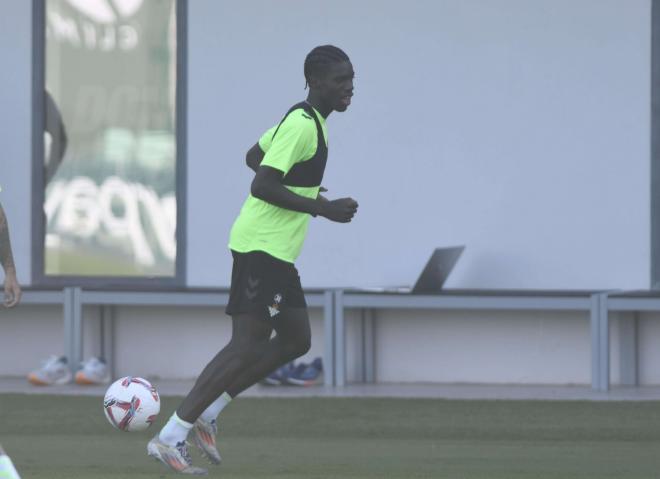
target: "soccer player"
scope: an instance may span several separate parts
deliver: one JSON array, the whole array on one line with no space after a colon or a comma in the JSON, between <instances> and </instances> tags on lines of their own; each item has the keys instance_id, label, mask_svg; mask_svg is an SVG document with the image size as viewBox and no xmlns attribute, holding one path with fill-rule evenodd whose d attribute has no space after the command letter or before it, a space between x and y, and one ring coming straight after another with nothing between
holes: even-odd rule
<instances>
[{"instance_id":1,"label":"soccer player","mask_svg":"<svg viewBox=\"0 0 660 479\"><path fill-rule=\"evenodd\" d=\"M219 464L221 460L215 444L217 414L238 394L284 364L305 354L310 348L311 335L307 308L295 262L305 238L310 217L320 216L339 223L350 223L359 206L351 197L329 201L319 193L328 154L326 120L332 111L344 112L352 101L354 72L349 57L336 46L325 45L314 48L305 58L304 73L309 92L306 101L293 105L279 124L269 129L247 153L246 164L256 172L249 195L231 230L229 244L233 259L230 297L226 312L232 319L232 338L204 369L192 389L162 430L148 444L148 453L175 471L187 474L205 474L206 470L193 466L186 445L188 435L192 430L192 441L211 463Z\"/></svg>"},{"instance_id":2,"label":"soccer player","mask_svg":"<svg viewBox=\"0 0 660 479\"><path fill-rule=\"evenodd\" d=\"M4 285L4 306L8 308L14 307L19 303L21 296L21 289L17 279L15 266L10 242L8 222L2 205L0 203L0 263L2 266L5 274Z\"/></svg>"}]
</instances>

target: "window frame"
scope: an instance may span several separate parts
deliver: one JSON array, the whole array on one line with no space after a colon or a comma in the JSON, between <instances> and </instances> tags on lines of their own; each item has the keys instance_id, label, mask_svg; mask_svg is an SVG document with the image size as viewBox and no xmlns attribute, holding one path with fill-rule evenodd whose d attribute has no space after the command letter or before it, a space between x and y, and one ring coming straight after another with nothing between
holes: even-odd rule
<instances>
[{"instance_id":1,"label":"window frame","mask_svg":"<svg viewBox=\"0 0 660 479\"><path fill-rule=\"evenodd\" d=\"M650 171L651 175L650 188L651 203L650 208L650 264L650 283L651 289L660 289L660 155L660 87L658 83L660 79L660 0L652 0L651 9L651 120Z\"/></svg>"},{"instance_id":2,"label":"window frame","mask_svg":"<svg viewBox=\"0 0 660 479\"><path fill-rule=\"evenodd\" d=\"M187 0L174 0L176 5L177 50L176 81L176 162L175 175L177 212L176 217L176 249L175 272L173 276L123 276L45 275L45 215L43 208L45 198L44 179L44 133L45 129L44 106L46 39L46 0L32 0L32 37L33 41L32 92L32 186L32 204L30 208L32 219L32 264L31 279L34 286L56 287L75 286L94 288L110 287L115 289L125 287L144 289L176 289L185 285L187 262L186 228L187 222L187 157L187 18L188 4Z\"/></svg>"}]
</instances>

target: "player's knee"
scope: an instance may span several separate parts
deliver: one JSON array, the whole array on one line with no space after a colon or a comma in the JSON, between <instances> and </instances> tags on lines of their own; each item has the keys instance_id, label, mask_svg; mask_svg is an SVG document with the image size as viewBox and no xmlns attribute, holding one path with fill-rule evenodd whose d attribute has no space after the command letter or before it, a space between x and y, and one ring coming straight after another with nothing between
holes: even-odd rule
<instances>
[{"instance_id":1,"label":"player's knee","mask_svg":"<svg viewBox=\"0 0 660 479\"><path fill-rule=\"evenodd\" d=\"M245 365L254 362L262 353L267 344L267 340L260 338L245 338L241 341L237 341L234 346L233 350L237 359Z\"/></svg>"}]
</instances>

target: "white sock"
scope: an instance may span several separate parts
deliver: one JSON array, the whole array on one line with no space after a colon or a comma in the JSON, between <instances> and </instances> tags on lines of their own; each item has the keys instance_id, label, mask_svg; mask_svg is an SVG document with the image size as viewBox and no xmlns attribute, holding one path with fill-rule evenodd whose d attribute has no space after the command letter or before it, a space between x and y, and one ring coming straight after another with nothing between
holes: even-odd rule
<instances>
[{"instance_id":1,"label":"white sock","mask_svg":"<svg viewBox=\"0 0 660 479\"><path fill-rule=\"evenodd\" d=\"M227 392L225 392L213 402L209 406L200 416L203 420L209 423L216 420L221 411L231 402L232 398Z\"/></svg>"},{"instance_id":2,"label":"white sock","mask_svg":"<svg viewBox=\"0 0 660 479\"><path fill-rule=\"evenodd\" d=\"M189 432L194 425L179 418L175 412L168 421L159 434L159 439L164 443L170 446L174 446L178 443L185 441Z\"/></svg>"}]
</instances>

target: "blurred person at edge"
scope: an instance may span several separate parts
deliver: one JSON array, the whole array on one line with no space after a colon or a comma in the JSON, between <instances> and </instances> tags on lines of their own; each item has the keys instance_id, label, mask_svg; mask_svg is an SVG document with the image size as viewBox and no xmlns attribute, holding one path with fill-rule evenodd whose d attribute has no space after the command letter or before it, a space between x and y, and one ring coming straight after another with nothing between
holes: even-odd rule
<instances>
[{"instance_id":1,"label":"blurred person at edge","mask_svg":"<svg viewBox=\"0 0 660 479\"><path fill-rule=\"evenodd\" d=\"M0 204L0 263L2 266L5 274L4 283L4 306L8 308L14 307L19 303L21 296L21 289L16 276L16 270L12 252L9 234L9 229L7 219L1 203Z\"/></svg>"}]
</instances>

